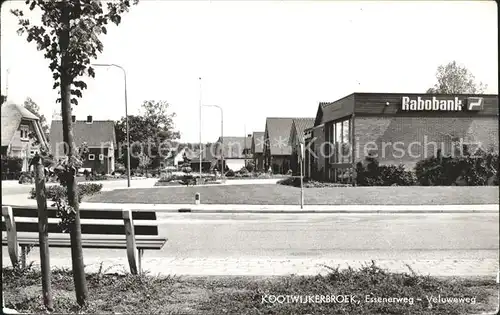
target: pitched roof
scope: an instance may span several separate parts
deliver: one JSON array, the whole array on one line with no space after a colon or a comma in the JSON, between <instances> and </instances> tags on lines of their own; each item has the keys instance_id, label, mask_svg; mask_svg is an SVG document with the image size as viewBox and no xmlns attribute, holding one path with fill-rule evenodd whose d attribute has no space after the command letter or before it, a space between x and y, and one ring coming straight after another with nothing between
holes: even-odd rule
<instances>
[{"instance_id":1,"label":"pitched roof","mask_svg":"<svg viewBox=\"0 0 500 315\"><path fill-rule=\"evenodd\" d=\"M35 121L39 121L38 117L22 106L14 103L4 103L1 107L1 146L8 146L10 143L15 133L18 129L22 119Z\"/></svg>"},{"instance_id":2,"label":"pitched roof","mask_svg":"<svg viewBox=\"0 0 500 315\"><path fill-rule=\"evenodd\" d=\"M263 149L264 139L265 132L253 132L252 143L252 148L254 153L263 153Z\"/></svg>"},{"instance_id":3,"label":"pitched roof","mask_svg":"<svg viewBox=\"0 0 500 315\"><path fill-rule=\"evenodd\" d=\"M114 122L110 120L104 121L98 121L94 120L91 124L84 121L77 121L73 123L73 132L75 144L78 148L85 141L89 147L101 147L101 143L105 147L109 146L109 142L113 143L113 145L116 149L116 139L114 126ZM56 147L57 143L63 143L63 135L62 120L55 120L51 122L50 137L50 144L53 151L51 152L56 152Z\"/></svg>"},{"instance_id":4,"label":"pitched roof","mask_svg":"<svg viewBox=\"0 0 500 315\"><path fill-rule=\"evenodd\" d=\"M252 137L228 137L224 136L223 141L223 146L224 158L241 158L241 159L245 158L244 150L250 151L252 143ZM216 156L219 156L220 152L221 137L217 141L217 142L213 152L214 152Z\"/></svg>"},{"instance_id":5,"label":"pitched roof","mask_svg":"<svg viewBox=\"0 0 500 315\"><path fill-rule=\"evenodd\" d=\"M289 142L290 132L293 122L293 118L282 118L272 117L266 119L266 131L268 134L269 139L268 139L270 147L271 155L291 155L292 150L291 146Z\"/></svg>"},{"instance_id":6,"label":"pitched roof","mask_svg":"<svg viewBox=\"0 0 500 315\"><path fill-rule=\"evenodd\" d=\"M295 129L296 134L298 135L299 141L300 143L304 143L304 132L305 130L314 126L315 118L297 118L293 120L293 126Z\"/></svg>"},{"instance_id":7,"label":"pitched roof","mask_svg":"<svg viewBox=\"0 0 500 315\"><path fill-rule=\"evenodd\" d=\"M205 147L202 153L202 161L212 161L216 158L215 153L215 149L213 144L205 144ZM186 147L182 149L178 152L182 152L183 156L185 155L191 162L195 162L199 160L200 154L199 150L198 149L194 150L190 149Z\"/></svg>"}]
</instances>

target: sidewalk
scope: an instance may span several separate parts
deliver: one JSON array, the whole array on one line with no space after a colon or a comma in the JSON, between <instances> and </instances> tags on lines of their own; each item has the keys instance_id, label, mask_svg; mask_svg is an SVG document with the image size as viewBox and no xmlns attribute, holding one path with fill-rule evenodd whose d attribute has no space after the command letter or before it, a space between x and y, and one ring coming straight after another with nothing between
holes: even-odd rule
<instances>
[{"instance_id":1,"label":"sidewalk","mask_svg":"<svg viewBox=\"0 0 500 315\"><path fill-rule=\"evenodd\" d=\"M191 204L151 204L129 203L94 203L82 202L79 207L87 209L113 209L120 210L125 208L135 210L151 210L168 213L177 212L206 213L499 213L499 204L481 205L304 205L302 210L299 205L262 205L222 204L218 205L214 204L203 204L199 205ZM28 199L25 193L13 195L2 196L2 205L21 206L27 206L36 207L36 200ZM47 205L51 206L50 200Z\"/></svg>"},{"instance_id":2,"label":"sidewalk","mask_svg":"<svg viewBox=\"0 0 500 315\"><path fill-rule=\"evenodd\" d=\"M147 258L147 252L143 262L143 270L148 271L154 275L214 276L219 275L244 276L275 276L295 274L300 275L314 275L328 273L329 269L324 267L324 265L334 268L346 269L350 266L355 269L365 265L371 265L371 260L350 260L330 258L309 258L303 257L286 259L286 258L253 257L231 258L175 258L171 257L159 258ZM444 277L454 276L473 277L489 277L496 279L499 268L499 261L495 259L439 259L435 260L375 260L376 265L391 272L406 273L412 274L408 266L417 274ZM129 272L128 263L125 252L122 258L107 259L103 261L103 269L107 272ZM98 257L85 256L86 272L97 272L101 262ZM71 268L71 258L51 258L51 266ZM36 263L37 257L31 257ZM9 266L11 262L6 262Z\"/></svg>"}]
</instances>

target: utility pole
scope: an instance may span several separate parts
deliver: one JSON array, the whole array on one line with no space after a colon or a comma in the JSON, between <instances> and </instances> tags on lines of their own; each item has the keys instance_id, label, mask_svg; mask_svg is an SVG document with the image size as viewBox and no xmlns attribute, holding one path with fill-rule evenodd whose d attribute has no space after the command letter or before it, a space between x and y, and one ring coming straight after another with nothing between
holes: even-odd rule
<instances>
[{"instance_id":1,"label":"utility pole","mask_svg":"<svg viewBox=\"0 0 500 315\"><path fill-rule=\"evenodd\" d=\"M8 99L8 93L9 79L10 69L9 67L6 71L6 92L4 100L5 103Z\"/></svg>"},{"instance_id":2,"label":"utility pole","mask_svg":"<svg viewBox=\"0 0 500 315\"><path fill-rule=\"evenodd\" d=\"M199 181L201 184L202 174L202 93L201 76L199 79L200 88L199 86L199 169L200 181Z\"/></svg>"},{"instance_id":3,"label":"utility pole","mask_svg":"<svg viewBox=\"0 0 500 315\"><path fill-rule=\"evenodd\" d=\"M92 64L92 66L109 67L114 67L118 68L123 72L124 80L124 98L125 108L126 128L126 132L127 154L127 187L131 187L130 179L131 181L131 171L130 160L131 156L130 147L129 123L128 108L127 85L126 73L125 69L121 66L116 64Z\"/></svg>"},{"instance_id":4,"label":"utility pole","mask_svg":"<svg viewBox=\"0 0 500 315\"><path fill-rule=\"evenodd\" d=\"M246 169L247 164L246 155L246 142L247 138L246 129L246 124L244 124L244 143L243 141L244 146L243 150L244 154L243 153L244 157L244 166Z\"/></svg>"}]
</instances>

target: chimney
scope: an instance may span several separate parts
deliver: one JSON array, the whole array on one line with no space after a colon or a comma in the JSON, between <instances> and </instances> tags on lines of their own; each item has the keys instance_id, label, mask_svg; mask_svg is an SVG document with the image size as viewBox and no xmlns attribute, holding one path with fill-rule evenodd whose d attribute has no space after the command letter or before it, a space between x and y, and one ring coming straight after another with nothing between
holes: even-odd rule
<instances>
[{"instance_id":1,"label":"chimney","mask_svg":"<svg viewBox=\"0 0 500 315\"><path fill-rule=\"evenodd\" d=\"M76 122L76 116L74 115L72 115L72 121L73 123Z\"/></svg>"},{"instance_id":2,"label":"chimney","mask_svg":"<svg viewBox=\"0 0 500 315\"><path fill-rule=\"evenodd\" d=\"M85 121L89 124L92 124L93 120L91 115L88 115L87 117L87 121Z\"/></svg>"}]
</instances>

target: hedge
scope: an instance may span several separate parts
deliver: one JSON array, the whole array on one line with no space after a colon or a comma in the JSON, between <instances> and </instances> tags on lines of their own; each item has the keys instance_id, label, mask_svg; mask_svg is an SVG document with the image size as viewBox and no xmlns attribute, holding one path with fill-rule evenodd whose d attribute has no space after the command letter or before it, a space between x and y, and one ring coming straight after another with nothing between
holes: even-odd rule
<instances>
[{"instance_id":1,"label":"hedge","mask_svg":"<svg viewBox=\"0 0 500 315\"><path fill-rule=\"evenodd\" d=\"M86 183L82 184L78 184L77 187L79 201L80 203L84 196L90 196L97 193L101 191L103 186L102 184L90 183ZM67 198L67 188L59 185L53 185L49 186L46 186L47 200L55 201L59 198ZM36 199L36 191L34 187L30 192L30 199Z\"/></svg>"},{"instance_id":2,"label":"hedge","mask_svg":"<svg viewBox=\"0 0 500 315\"><path fill-rule=\"evenodd\" d=\"M416 175L418 179L419 184L425 186L450 185L478 186L491 185L498 185L498 154L481 152L474 155L467 155L459 157L442 157L438 151L438 155L418 162L415 168Z\"/></svg>"},{"instance_id":3,"label":"hedge","mask_svg":"<svg viewBox=\"0 0 500 315\"><path fill-rule=\"evenodd\" d=\"M358 186L409 186L417 184L417 179L414 172L409 170L405 170L403 165L396 166L394 165L388 165L380 166L378 161L372 157L366 157L366 165L360 162L357 163L356 168L356 182Z\"/></svg>"}]
</instances>

